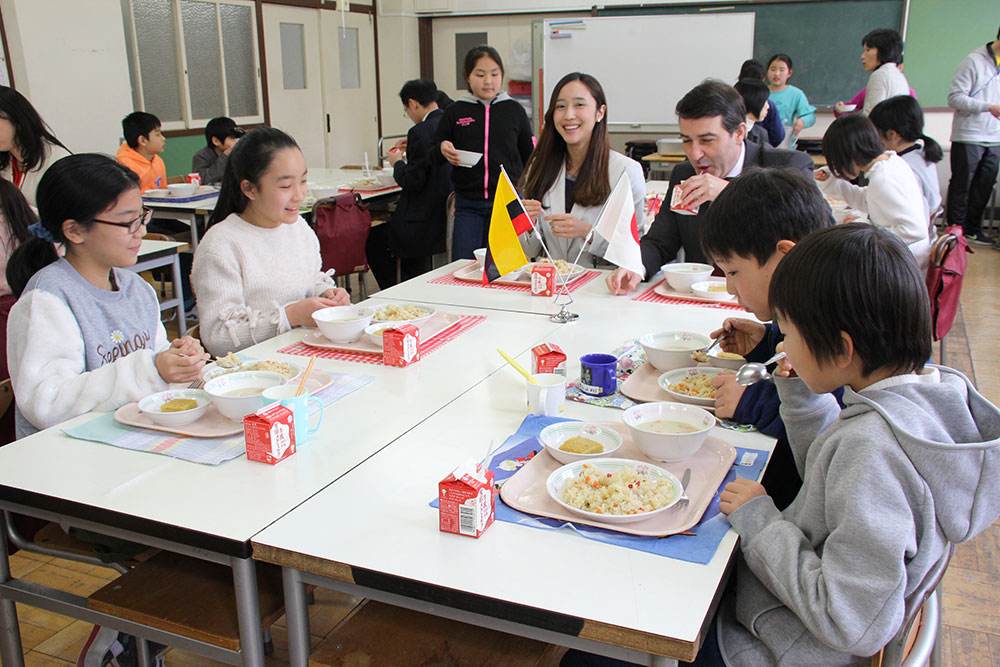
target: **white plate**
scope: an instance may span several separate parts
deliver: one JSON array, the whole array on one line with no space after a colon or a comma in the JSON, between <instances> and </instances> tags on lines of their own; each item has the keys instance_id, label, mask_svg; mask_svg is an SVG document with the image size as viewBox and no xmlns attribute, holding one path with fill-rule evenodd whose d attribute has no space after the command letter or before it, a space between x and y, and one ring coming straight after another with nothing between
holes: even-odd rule
<instances>
[{"instance_id":1,"label":"white plate","mask_svg":"<svg viewBox=\"0 0 1000 667\"><path fill-rule=\"evenodd\" d=\"M674 391L669 388L669 384L675 384L685 377L701 374L711 377L718 374L722 369L711 367L693 367L691 368L681 368L668 371L659 376L658 383L661 388L676 400L697 405L704 406L714 407L715 403L715 398L702 398Z\"/></svg>"},{"instance_id":2,"label":"white plate","mask_svg":"<svg viewBox=\"0 0 1000 667\"><path fill-rule=\"evenodd\" d=\"M370 324L374 324L386 322L392 322L397 325L405 322L410 324L419 325L428 320L437 312L436 309L426 304L413 303L411 304L388 304L375 307L376 312ZM387 305L408 306L412 306L427 311L428 314L424 316L405 320L383 320L378 318L379 311L386 309Z\"/></svg>"},{"instance_id":3,"label":"white plate","mask_svg":"<svg viewBox=\"0 0 1000 667\"><path fill-rule=\"evenodd\" d=\"M151 189L146 191L142 193L142 196L147 197L165 197L170 195L170 190L163 188L165 189Z\"/></svg>"},{"instance_id":4,"label":"white plate","mask_svg":"<svg viewBox=\"0 0 1000 667\"><path fill-rule=\"evenodd\" d=\"M256 363L261 363L265 361L273 361L276 363L282 363L289 366L290 374L284 374L289 378L297 375L303 370L294 364L284 361L251 359L244 361L240 366L233 368L224 368L220 366L215 362L206 365L202 371L202 378L205 382L228 373L256 370L262 370L253 367Z\"/></svg>"},{"instance_id":5,"label":"white plate","mask_svg":"<svg viewBox=\"0 0 1000 667\"><path fill-rule=\"evenodd\" d=\"M459 166L469 168L475 166L483 158L483 153L456 149L459 156Z\"/></svg>"},{"instance_id":6,"label":"white plate","mask_svg":"<svg viewBox=\"0 0 1000 667\"><path fill-rule=\"evenodd\" d=\"M691 286L691 290L695 295L706 299L723 302L733 302L737 299L735 296L726 292L726 281L723 279L711 279L709 280L696 282ZM722 291L712 291L711 287L721 287Z\"/></svg>"},{"instance_id":7,"label":"white plate","mask_svg":"<svg viewBox=\"0 0 1000 667\"><path fill-rule=\"evenodd\" d=\"M574 278L582 274L587 269L579 265L573 264L571 270L567 273L559 273L557 269L557 280L560 280L565 277ZM519 270L527 274L530 274L535 264L543 263L547 264L549 262L533 262L527 264L520 269Z\"/></svg>"},{"instance_id":8,"label":"white plate","mask_svg":"<svg viewBox=\"0 0 1000 667\"><path fill-rule=\"evenodd\" d=\"M590 520L611 524L622 524L638 522L660 514L669 509L675 504L681 495L682 489L680 480L668 470L645 462L627 459L613 458L599 458L567 464L552 472L546 480L546 488L551 498L564 508L572 513ZM652 477L666 479L672 483L674 492L671 502L656 510L624 515L600 514L576 508L564 502L561 497L561 492L565 484L576 476L584 465L589 465L604 473L611 473L632 465L638 473L644 473Z\"/></svg>"}]
</instances>

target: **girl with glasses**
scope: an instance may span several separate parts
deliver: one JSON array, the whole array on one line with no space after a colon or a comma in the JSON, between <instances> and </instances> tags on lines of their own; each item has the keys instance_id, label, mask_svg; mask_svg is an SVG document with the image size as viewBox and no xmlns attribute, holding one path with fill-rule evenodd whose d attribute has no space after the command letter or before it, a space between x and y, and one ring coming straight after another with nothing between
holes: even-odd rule
<instances>
[{"instance_id":1,"label":"girl with glasses","mask_svg":"<svg viewBox=\"0 0 1000 667\"><path fill-rule=\"evenodd\" d=\"M11 310L8 325L9 366L16 399L16 430L18 438L90 411L111 411L126 403L168 388L167 384L198 381L207 357L197 340L187 337L168 342L154 290L141 277L125 268L135 264L151 211L142 206L137 175L106 156L82 153L61 159L50 167L38 185L39 221L28 228L34 237L15 249L6 266L7 281L18 300ZM66 255L60 258L55 246L63 246Z\"/></svg>"}]
</instances>

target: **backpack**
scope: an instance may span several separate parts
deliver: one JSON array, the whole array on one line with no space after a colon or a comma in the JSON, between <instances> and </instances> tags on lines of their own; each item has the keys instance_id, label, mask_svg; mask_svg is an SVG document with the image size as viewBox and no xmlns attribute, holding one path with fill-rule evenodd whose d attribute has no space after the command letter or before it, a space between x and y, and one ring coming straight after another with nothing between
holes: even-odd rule
<instances>
[{"instance_id":1,"label":"backpack","mask_svg":"<svg viewBox=\"0 0 1000 667\"><path fill-rule=\"evenodd\" d=\"M365 247L371 226L371 217L367 207L356 193L346 193L316 202L313 214L315 230L319 241L323 272L334 268L336 277L345 277L353 273L363 273L368 271L368 266Z\"/></svg>"},{"instance_id":2,"label":"backpack","mask_svg":"<svg viewBox=\"0 0 1000 667\"><path fill-rule=\"evenodd\" d=\"M932 246L926 283L930 299L933 341L942 340L950 330L957 313L962 283L967 264L966 253L973 253L959 225L952 225L944 230L938 237Z\"/></svg>"}]
</instances>

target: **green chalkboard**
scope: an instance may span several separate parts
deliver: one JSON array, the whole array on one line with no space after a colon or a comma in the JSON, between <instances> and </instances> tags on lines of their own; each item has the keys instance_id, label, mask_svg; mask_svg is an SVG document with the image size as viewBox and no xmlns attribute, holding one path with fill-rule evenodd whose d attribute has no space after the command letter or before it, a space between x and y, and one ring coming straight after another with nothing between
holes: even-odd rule
<instances>
[{"instance_id":1,"label":"green chalkboard","mask_svg":"<svg viewBox=\"0 0 1000 667\"><path fill-rule=\"evenodd\" d=\"M866 85L869 74L863 70L860 60L863 36L873 29L885 27L900 30L902 22L902 0L829 0L821 1L738 4L721 9L688 5L678 6L607 8L600 10L600 16L696 13L751 12L755 13L754 57L766 67L768 59L775 53L784 52L792 57L794 70L790 83L802 89L812 104L829 106L840 100L849 100ZM678 54L671 54L662 65L671 67L688 66ZM706 48L725 48L725 44L705 44ZM697 54L692 54L692 63L696 63ZM732 72L733 81L739 72Z\"/></svg>"}]
</instances>

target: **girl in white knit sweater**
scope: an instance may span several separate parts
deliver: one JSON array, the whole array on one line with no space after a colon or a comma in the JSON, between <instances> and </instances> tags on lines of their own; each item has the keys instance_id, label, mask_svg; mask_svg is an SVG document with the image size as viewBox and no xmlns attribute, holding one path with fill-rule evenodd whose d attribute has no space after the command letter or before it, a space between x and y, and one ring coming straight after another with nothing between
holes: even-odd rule
<instances>
[{"instance_id":1,"label":"girl in white knit sweater","mask_svg":"<svg viewBox=\"0 0 1000 667\"><path fill-rule=\"evenodd\" d=\"M875 127L867 117L857 114L837 118L824 134L822 146L828 165L816 171L815 176L818 186L826 195L846 201L850 206L867 214L871 223L891 231L905 242L915 257L919 268L926 272L930 255L929 221L919 183L909 165L893 151L885 151ZM856 185L847 180L856 178L863 173L869 183L865 186Z\"/></svg>"},{"instance_id":2,"label":"girl in white knit sweater","mask_svg":"<svg viewBox=\"0 0 1000 667\"><path fill-rule=\"evenodd\" d=\"M321 308L350 304L349 293L335 286L332 278L321 271L320 247L315 234L298 212L307 191L307 170L302 152L291 137L275 128L258 128L244 136L230 154L219 197L208 231L195 252L191 279L198 303L201 338L207 350L217 356L242 349L299 326L313 326L312 313Z\"/></svg>"}]
</instances>

